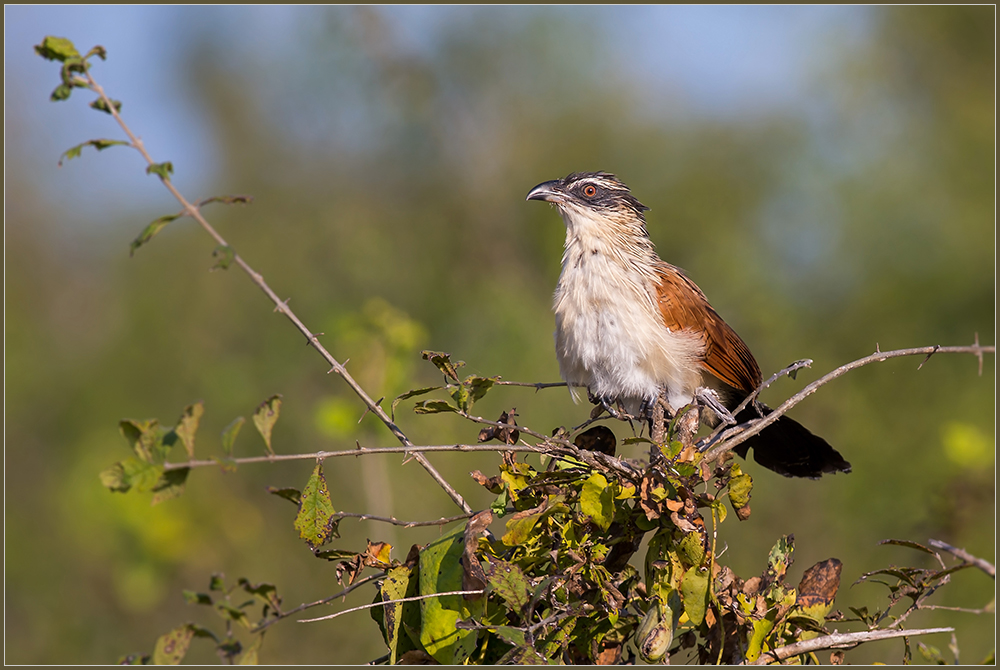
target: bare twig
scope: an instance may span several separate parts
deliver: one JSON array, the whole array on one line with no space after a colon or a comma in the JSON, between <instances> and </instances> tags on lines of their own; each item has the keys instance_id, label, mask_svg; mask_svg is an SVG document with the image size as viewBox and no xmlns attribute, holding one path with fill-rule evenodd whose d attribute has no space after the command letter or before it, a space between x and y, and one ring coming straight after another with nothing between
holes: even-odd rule
<instances>
[{"instance_id":1,"label":"bare twig","mask_svg":"<svg viewBox=\"0 0 1000 670\"><path fill-rule=\"evenodd\" d=\"M432 452L524 452L549 454L552 450L543 446L522 444L516 445L457 444L453 445L408 446L368 448L364 447L337 451L324 451L296 454L280 454L250 457L234 458L225 462L237 465L303 460L324 460L330 458L396 453L413 454ZM217 466L219 462L212 459L204 459L175 462L167 462L162 465L166 471L190 468Z\"/></svg>"},{"instance_id":2,"label":"bare twig","mask_svg":"<svg viewBox=\"0 0 1000 670\"><path fill-rule=\"evenodd\" d=\"M348 613L369 609L390 604L407 602L445 596L466 595L480 595L484 593L483 589L476 590L463 590L408 597L400 599L382 601L360 606L325 616L311 619L299 620L300 623L305 623L314 622L332 619Z\"/></svg>"},{"instance_id":3,"label":"bare twig","mask_svg":"<svg viewBox=\"0 0 1000 670\"><path fill-rule=\"evenodd\" d=\"M371 582L386 577L386 572L380 572L380 573L369 576L350 585L341 591L333 595L323 599L309 603L305 603L285 612L279 612L275 618L268 620L253 628L250 632L255 633L264 630L278 621L310 608L326 604L343 597L360 587Z\"/></svg>"},{"instance_id":4,"label":"bare twig","mask_svg":"<svg viewBox=\"0 0 1000 670\"><path fill-rule=\"evenodd\" d=\"M995 578L995 566L987 561L971 554L964 549L954 547L942 541L934 539L929 539L928 544L933 547L943 550L966 562L979 568L992 578Z\"/></svg>"},{"instance_id":5,"label":"bare twig","mask_svg":"<svg viewBox=\"0 0 1000 670\"><path fill-rule=\"evenodd\" d=\"M267 296L274 303L276 311L284 315L306 338L307 342L315 348L331 367L329 371L336 372L403 445L412 447L412 442L377 403L373 400L348 372L344 366L321 345L318 338L295 314L288 306L287 302L280 299L264 280L265 279L234 251L233 260ZM87 69L84 74L86 83L90 89L99 95L114 118L129 138L131 145L140 153L150 166L156 165L141 141L125 123L112 101ZM189 202L163 173L158 175L163 184L183 207L183 215L192 217L220 246L231 248L227 241L213 228L201 214L198 206ZM463 498L443 477L421 453L415 453L414 457L464 512L471 513L472 509Z\"/></svg>"},{"instance_id":6,"label":"bare twig","mask_svg":"<svg viewBox=\"0 0 1000 670\"><path fill-rule=\"evenodd\" d=\"M535 383L498 380L495 384L500 385L527 387L535 388L536 390L540 390L548 388L561 387L565 387L567 386L566 382Z\"/></svg>"},{"instance_id":7,"label":"bare twig","mask_svg":"<svg viewBox=\"0 0 1000 670\"><path fill-rule=\"evenodd\" d=\"M699 448L704 449L711 447L704 458L708 461L713 460L725 451L729 451L775 422L790 409L815 392L822 386L852 370L871 363L880 362L897 357L943 353L971 353L981 358L986 353L995 353L995 346L982 346L977 343L969 346L932 346L897 350L885 352L876 350L874 354L854 361L839 367L810 384L778 406L765 418L757 419L731 427L716 436L709 436L699 442Z\"/></svg>"},{"instance_id":8,"label":"bare twig","mask_svg":"<svg viewBox=\"0 0 1000 670\"><path fill-rule=\"evenodd\" d=\"M469 518L471 514L465 514L436 520L424 521L402 521L392 517L385 517L367 514L338 512L331 516L334 518L356 518L362 521L367 520L383 522L407 528L431 526L440 526Z\"/></svg>"},{"instance_id":9,"label":"bare twig","mask_svg":"<svg viewBox=\"0 0 1000 670\"><path fill-rule=\"evenodd\" d=\"M938 628L903 630L880 629L876 630L851 633L837 633L798 642L769 651L765 652L756 660L746 665L766 665L771 663L778 662L797 655L819 651L826 649L851 649L865 642L902 637L908 637L938 633L951 632L955 629L949 627Z\"/></svg>"}]
</instances>

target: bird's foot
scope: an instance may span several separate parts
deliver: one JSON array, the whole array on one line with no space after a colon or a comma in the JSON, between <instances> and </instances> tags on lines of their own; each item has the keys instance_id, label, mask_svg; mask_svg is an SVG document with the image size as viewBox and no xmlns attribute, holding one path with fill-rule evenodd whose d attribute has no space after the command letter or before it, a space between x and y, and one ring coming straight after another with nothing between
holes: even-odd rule
<instances>
[{"instance_id":1,"label":"bird's foot","mask_svg":"<svg viewBox=\"0 0 1000 670\"><path fill-rule=\"evenodd\" d=\"M710 409L723 422L732 426L738 422L728 409L724 406L719 398L718 393L713 389L701 387L695 391L695 399L700 406Z\"/></svg>"},{"instance_id":2,"label":"bird's foot","mask_svg":"<svg viewBox=\"0 0 1000 670\"><path fill-rule=\"evenodd\" d=\"M588 388L588 401L597 406L591 415L593 419L600 415L600 410L606 411L612 418L619 419L623 418L622 413L611 404L615 402L610 396L595 396Z\"/></svg>"}]
</instances>

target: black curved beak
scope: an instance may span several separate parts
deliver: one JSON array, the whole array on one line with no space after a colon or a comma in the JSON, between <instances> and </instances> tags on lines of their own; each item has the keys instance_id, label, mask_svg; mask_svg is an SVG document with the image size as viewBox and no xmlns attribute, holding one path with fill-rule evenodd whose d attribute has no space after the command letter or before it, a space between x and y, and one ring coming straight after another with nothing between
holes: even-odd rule
<instances>
[{"instance_id":1,"label":"black curved beak","mask_svg":"<svg viewBox=\"0 0 1000 670\"><path fill-rule=\"evenodd\" d=\"M552 180L539 184L531 189L527 195L526 200L539 200L554 203L564 202L565 195L560 186L560 180Z\"/></svg>"}]
</instances>

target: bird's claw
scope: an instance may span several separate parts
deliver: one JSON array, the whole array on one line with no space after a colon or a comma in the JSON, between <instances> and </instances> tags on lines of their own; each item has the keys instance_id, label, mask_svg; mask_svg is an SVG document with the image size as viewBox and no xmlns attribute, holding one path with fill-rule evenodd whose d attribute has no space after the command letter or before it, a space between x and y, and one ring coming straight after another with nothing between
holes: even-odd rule
<instances>
[{"instance_id":1,"label":"bird's claw","mask_svg":"<svg viewBox=\"0 0 1000 670\"><path fill-rule=\"evenodd\" d=\"M730 411L722 404L716 391L712 389L701 387L695 392L695 399L700 406L707 407L717 415L722 422L733 426L737 421Z\"/></svg>"}]
</instances>

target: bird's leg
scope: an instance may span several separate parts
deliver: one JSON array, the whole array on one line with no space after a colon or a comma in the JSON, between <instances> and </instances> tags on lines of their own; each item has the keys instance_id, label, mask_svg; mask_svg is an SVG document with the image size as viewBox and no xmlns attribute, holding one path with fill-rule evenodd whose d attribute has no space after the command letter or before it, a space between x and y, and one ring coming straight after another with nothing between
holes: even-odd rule
<instances>
[{"instance_id":1,"label":"bird's leg","mask_svg":"<svg viewBox=\"0 0 1000 670\"><path fill-rule=\"evenodd\" d=\"M729 410L722 404L716 391L706 387L699 387L695 393L695 399L700 406L710 409L723 422L727 424L734 424L738 423Z\"/></svg>"},{"instance_id":2,"label":"bird's leg","mask_svg":"<svg viewBox=\"0 0 1000 670\"><path fill-rule=\"evenodd\" d=\"M611 417L617 419L622 418L621 413L612 406L613 399L609 396L595 396L588 387L588 401L603 408ZM592 415L592 418L597 418Z\"/></svg>"}]
</instances>

